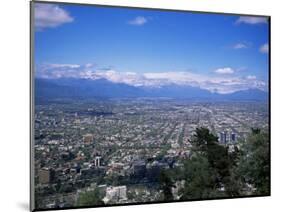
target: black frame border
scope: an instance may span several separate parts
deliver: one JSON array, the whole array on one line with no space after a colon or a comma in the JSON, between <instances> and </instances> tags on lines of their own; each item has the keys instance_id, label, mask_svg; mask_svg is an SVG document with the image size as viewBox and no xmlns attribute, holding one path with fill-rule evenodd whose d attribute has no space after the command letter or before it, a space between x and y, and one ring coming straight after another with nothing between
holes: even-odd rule
<instances>
[{"instance_id":1,"label":"black frame border","mask_svg":"<svg viewBox=\"0 0 281 212\"><path fill-rule=\"evenodd\" d=\"M142 205L158 204L169 203L192 202L199 201L218 200L237 199L248 198L267 197L271 196L271 152L271 15L262 15L239 13L216 12L193 10L172 9L141 7L133 6L113 5L109 5L86 3L76 3L60 1L52 1L30 0L29 4L30 4L29 30L30 56L29 66L30 72L29 74L30 78L29 88L30 94L30 105L29 109L30 117L30 140L29 144L30 148L29 160L30 164L29 176L30 180L30 193L29 197L30 197L29 207L31 212L40 211L52 211L59 210L82 209L101 208L112 207ZM39 208L35 208L34 172L34 124L33 125L34 117L34 36L35 32L34 27L34 3L51 4L59 4L95 7L108 8L140 9L145 10L151 10L171 12L182 12L200 14L229 15L243 16L256 17L263 17L268 19L268 43L269 47L268 58L268 101L269 117L268 121L269 131L269 169L270 167L269 176L269 195L247 195L236 197L225 197L213 198L197 199L183 200L163 201L147 202L127 203L107 205L97 206L83 206L75 207L55 208L45 209Z\"/></svg>"}]
</instances>

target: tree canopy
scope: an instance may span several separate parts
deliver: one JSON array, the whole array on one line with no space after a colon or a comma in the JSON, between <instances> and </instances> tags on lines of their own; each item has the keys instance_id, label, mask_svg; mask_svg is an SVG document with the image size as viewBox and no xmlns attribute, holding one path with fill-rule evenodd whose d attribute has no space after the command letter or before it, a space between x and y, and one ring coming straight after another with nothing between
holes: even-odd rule
<instances>
[{"instance_id":1,"label":"tree canopy","mask_svg":"<svg viewBox=\"0 0 281 212\"><path fill-rule=\"evenodd\" d=\"M268 133L264 133L259 130L254 129L251 134L246 141L246 142L241 145L241 156L239 162L238 170L244 182L253 186L253 194L258 195L268 195L270 191L270 166L269 143L269 138Z\"/></svg>"},{"instance_id":2,"label":"tree canopy","mask_svg":"<svg viewBox=\"0 0 281 212\"><path fill-rule=\"evenodd\" d=\"M99 189L96 189L92 191L88 191L80 193L77 202L76 206L95 206L102 205L105 203L101 200L100 195L100 194L98 190Z\"/></svg>"},{"instance_id":3,"label":"tree canopy","mask_svg":"<svg viewBox=\"0 0 281 212\"><path fill-rule=\"evenodd\" d=\"M181 189L181 200L194 199L199 199L253 195L268 195L270 190L269 179L270 175L269 140L268 133L264 133L259 128L252 129L252 133L248 136L246 140L241 142L230 151L228 146L222 145L218 143L218 137L214 135L206 128L197 128L195 134L191 140L192 150L191 158L184 161L184 166L170 171L166 171L162 173L160 183L164 194L165 200L169 200L173 199L171 190L176 180L185 180L184 188Z\"/></svg>"}]
</instances>

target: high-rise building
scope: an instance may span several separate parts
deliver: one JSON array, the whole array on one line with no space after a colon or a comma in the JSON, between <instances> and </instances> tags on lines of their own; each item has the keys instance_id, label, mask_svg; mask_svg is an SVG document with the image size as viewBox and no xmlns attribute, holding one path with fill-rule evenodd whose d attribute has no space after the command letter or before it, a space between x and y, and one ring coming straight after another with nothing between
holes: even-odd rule
<instances>
[{"instance_id":1,"label":"high-rise building","mask_svg":"<svg viewBox=\"0 0 281 212\"><path fill-rule=\"evenodd\" d=\"M227 144L227 140L228 142L227 137L227 132L224 132L224 144Z\"/></svg>"},{"instance_id":2,"label":"high-rise building","mask_svg":"<svg viewBox=\"0 0 281 212\"><path fill-rule=\"evenodd\" d=\"M223 139L224 135L223 137L223 132L218 133L220 134L219 139L220 137L219 142L219 143L223 143Z\"/></svg>"},{"instance_id":3,"label":"high-rise building","mask_svg":"<svg viewBox=\"0 0 281 212\"><path fill-rule=\"evenodd\" d=\"M235 143L236 141L236 133L232 132L223 131L225 132L220 132L219 135L219 143L222 144L226 144Z\"/></svg>"},{"instance_id":4,"label":"high-rise building","mask_svg":"<svg viewBox=\"0 0 281 212\"><path fill-rule=\"evenodd\" d=\"M227 133L225 132L220 132L220 143L222 144L226 144L227 140Z\"/></svg>"},{"instance_id":5,"label":"high-rise building","mask_svg":"<svg viewBox=\"0 0 281 212\"><path fill-rule=\"evenodd\" d=\"M233 131L231 134L231 142L234 143L236 142L236 135Z\"/></svg>"},{"instance_id":6,"label":"high-rise building","mask_svg":"<svg viewBox=\"0 0 281 212\"><path fill-rule=\"evenodd\" d=\"M100 163L101 157L100 156L96 156L94 162L95 167L100 167Z\"/></svg>"}]
</instances>

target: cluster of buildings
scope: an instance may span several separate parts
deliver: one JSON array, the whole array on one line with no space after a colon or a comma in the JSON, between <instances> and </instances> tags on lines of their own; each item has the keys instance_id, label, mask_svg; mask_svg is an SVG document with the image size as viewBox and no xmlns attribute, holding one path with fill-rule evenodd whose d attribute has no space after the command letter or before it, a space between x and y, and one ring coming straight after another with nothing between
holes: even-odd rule
<instances>
[{"instance_id":1,"label":"cluster of buildings","mask_svg":"<svg viewBox=\"0 0 281 212\"><path fill-rule=\"evenodd\" d=\"M121 203L125 203L127 200L127 186L123 185L124 186L110 186L106 188L106 194L104 198L103 199L104 203L106 204L111 202L116 203L116 202Z\"/></svg>"},{"instance_id":2,"label":"cluster of buildings","mask_svg":"<svg viewBox=\"0 0 281 212\"><path fill-rule=\"evenodd\" d=\"M226 145L229 144L235 144L237 141L236 137L236 133L228 131L223 131L225 132L220 132L219 135L219 143L222 144Z\"/></svg>"},{"instance_id":3,"label":"cluster of buildings","mask_svg":"<svg viewBox=\"0 0 281 212\"><path fill-rule=\"evenodd\" d=\"M190 141L197 127L208 127L213 133L218 135L218 142L223 145L236 145L238 140L243 140L252 127L267 128L267 114L262 105L251 103L215 103L163 100L159 101L153 100L133 100L117 101L85 102L66 104L62 102L58 104L52 103L44 105L36 105L35 124L35 188L37 195L37 203L40 208L74 206L80 194L90 189L98 189L100 193L100 200L107 204L114 204L130 202L151 201L161 200L161 192L157 186L161 170L171 169L182 166L184 161L190 158L191 145ZM174 198L178 198L178 192L176 188Z\"/></svg>"}]
</instances>

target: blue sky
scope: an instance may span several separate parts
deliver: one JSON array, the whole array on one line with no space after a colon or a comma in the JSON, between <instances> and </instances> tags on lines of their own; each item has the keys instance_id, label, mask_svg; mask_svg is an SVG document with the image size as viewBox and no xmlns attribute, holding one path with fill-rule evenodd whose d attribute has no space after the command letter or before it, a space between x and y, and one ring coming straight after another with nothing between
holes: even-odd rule
<instances>
[{"instance_id":1,"label":"blue sky","mask_svg":"<svg viewBox=\"0 0 281 212\"><path fill-rule=\"evenodd\" d=\"M35 61L37 70L49 64L76 64L83 68L92 63L95 70L113 70L119 73L132 72L138 74L153 73L187 72L199 76L209 77L213 80L219 77L229 79L237 78L254 80L267 83L268 77L268 24L266 18L229 15L208 14L185 12L171 12L151 10L115 8L62 4L51 5L38 3L35 7ZM53 66L57 68L63 66Z\"/></svg>"}]
</instances>

